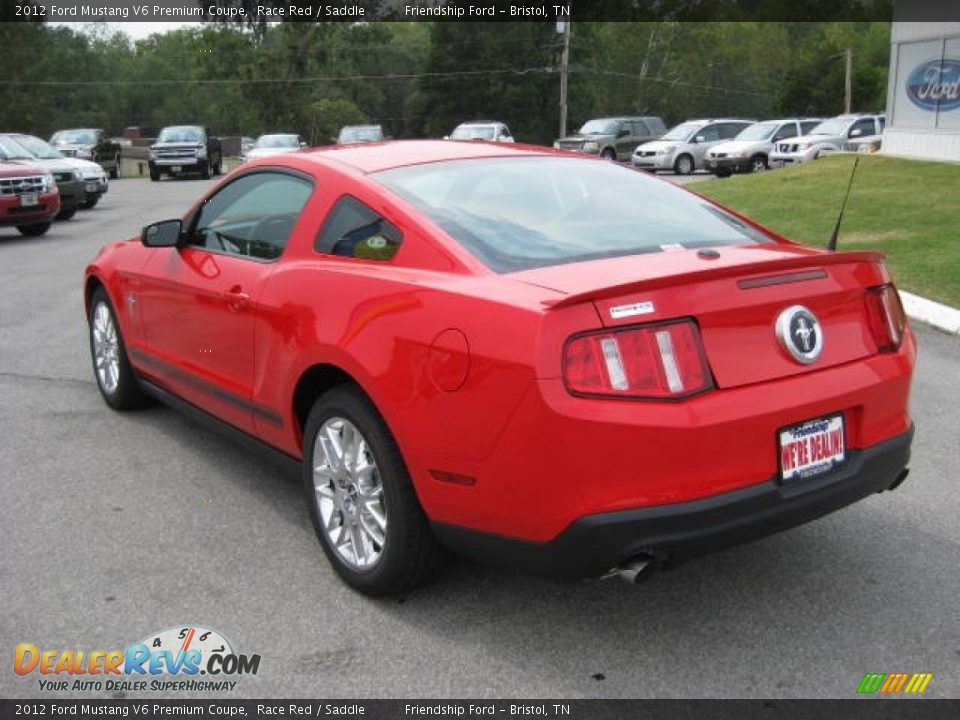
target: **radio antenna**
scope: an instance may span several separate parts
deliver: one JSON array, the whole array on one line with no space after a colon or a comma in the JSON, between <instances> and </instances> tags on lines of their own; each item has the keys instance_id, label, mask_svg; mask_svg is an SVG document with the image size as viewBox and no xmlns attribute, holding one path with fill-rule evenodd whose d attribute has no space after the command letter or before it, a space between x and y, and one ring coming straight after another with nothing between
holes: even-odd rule
<instances>
[{"instance_id":1,"label":"radio antenna","mask_svg":"<svg viewBox=\"0 0 960 720\"><path fill-rule=\"evenodd\" d=\"M855 159L844 198L839 214L831 236L827 244L827 249L832 252L836 251L839 232L841 225L843 216L852 186L855 175L861 155L857 154Z\"/></svg>"}]
</instances>

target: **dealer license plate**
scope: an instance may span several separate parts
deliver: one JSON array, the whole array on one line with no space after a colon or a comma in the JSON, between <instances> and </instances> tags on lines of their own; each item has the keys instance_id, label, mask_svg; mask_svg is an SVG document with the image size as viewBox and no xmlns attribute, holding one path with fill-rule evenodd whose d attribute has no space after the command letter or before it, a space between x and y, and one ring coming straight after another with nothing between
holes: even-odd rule
<instances>
[{"instance_id":1,"label":"dealer license plate","mask_svg":"<svg viewBox=\"0 0 960 720\"><path fill-rule=\"evenodd\" d=\"M172 172L179 172L182 170L182 166L172 166L171 168Z\"/></svg>"},{"instance_id":2,"label":"dealer license plate","mask_svg":"<svg viewBox=\"0 0 960 720\"><path fill-rule=\"evenodd\" d=\"M20 206L27 207L39 205L39 199L37 193L27 193L19 196L20 200Z\"/></svg>"},{"instance_id":3,"label":"dealer license plate","mask_svg":"<svg viewBox=\"0 0 960 720\"><path fill-rule=\"evenodd\" d=\"M712 168L716 167L717 164L716 161L710 160L712 161L708 161L708 166Z\"/></svg>"},{"instance_id":4,"label":"dealer license plate","mask_svg":"<svg viewBox=\"0 0 960 720\"><path fill-rule=\"evenodd\" d=\"M805 422L780 431L779 436L781 479L785 481L807 478L828 472L845 460L845 439L843 418L840 414Z\"/></svg>"}]
</instances>

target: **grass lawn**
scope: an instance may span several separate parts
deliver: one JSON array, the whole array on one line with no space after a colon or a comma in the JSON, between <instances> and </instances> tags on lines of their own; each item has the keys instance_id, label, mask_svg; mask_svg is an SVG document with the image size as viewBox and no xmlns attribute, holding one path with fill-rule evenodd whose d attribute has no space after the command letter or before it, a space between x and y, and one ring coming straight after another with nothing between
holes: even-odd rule
<instances>
[{"instance_id":1,"label":"grass lawn","mask_svg":"<svg viewBox=\"0 0 960 720\"><path fill-rule=\"evenodd\" d=\"M875 249L885 253L897 287L960 308L960 165L899 159L862 154L838 239L838 250ZM759 174L693 183L687 186L735 209L795 241L816 246L826 246L838 214L854 160L852 155L833 155L803 165Z\"/></svg>"}]
</instances>

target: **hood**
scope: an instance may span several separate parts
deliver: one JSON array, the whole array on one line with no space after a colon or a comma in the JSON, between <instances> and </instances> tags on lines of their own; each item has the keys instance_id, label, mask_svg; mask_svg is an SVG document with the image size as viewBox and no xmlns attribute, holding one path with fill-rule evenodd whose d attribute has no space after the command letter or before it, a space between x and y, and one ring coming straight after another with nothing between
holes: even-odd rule
<instances>
[{"instance_id":1,"label":"hood","mask_svg":"<svg viewBox=\"0 0 960 720\"><path fill-rule=\"evenodd\" d=\"M50 144L57 149L89 149L94 147L94 143L74 143L63 141L51 142Z\"/></svg>"},{"instance_id":2,"label":"hood","mask_svg":"<svg viewBox=\"0 0 960 720\"><path fill-rule=\"evenodd\" d=\"M21 159L10 161L18 165L40 167L48 171L55 173L73 173L75 168L64 158L50 159L41 159Z\"/></svg>"},{"instance_id":3,"label":"hood","mask_svg":"<svg viewBox=\"0 0 960 720\"><path fill-rule=\"evenodd\" d=\"M48 173L48 170L38 164L32 164L27 161L15 162L0 162L0 178L19 177L26 175L44 175Z\"/></svg>"},{"instance_id":4,"label":"hood","mask_svg":"<svg viewBox=\"0 0 960 720\"><path fill-rule=\"evenodd\" d=\"M660 140L656 140L654 141L647 142L638 146L636 150L652 151L675 147L684 144L684 141Z\"/></svg>"},{"instance_id":5,"label":"hood","mask_svg":"<svg viewBox=\"0 0 960 720\"><path fill-rule=\"evenodd\" d=\"M170 148L201 148L205 147L205 143L201 141L173 141L171 142L155 142L150 147L151 149Z\"/></svg>"},{"instance_id":6,"label":"hood","mask_svg":"<svg viewBox=\"0 0 960 720\"><path fill-rule=\"evenodd\" d=\"M817 144L827 142L837 142L841 141L845 138L845 134L841 135L805 135L777 141L777 144L783 143L796 144Z\"/></svg>"},{"instance_id":7,"label":"hood","mask_svg":"<svg viewBox=\"0 0 960 720\"><path fill-rule=\"evenodd\" d=\"M105 176L106 174L102 167L97 163L91 161L75 158L66 157L62 162L69 165L74 168L79 170L84 177L96 177Z\"/></svg>"},{"instance_id":8,"label":"hood","mask_svg":"<svg viewBox=\"0 0 960 720\"><path fill-rule=\"evenodd\" d=\"M724 153L728 154L740 152L750 151L759 147L763 147L771 145L773 141L767 140L734 140L714 145L708 152L711 154L717 154ZM792 138L783 141L785 142L794 140Z\"/></svg>"},{"instance_id":9,"label":"hood","mask_svg":"<svg viewBox=\"0 0 960 720\"><path fill-rule=\"evenodd\" d=\"M588 141L597 141L609 139L613 136L609 134L598 134L582 135L577 134L568 136L559 139L559 142L569 142L571 143L576 142L580 143Z\"/></svg>"}]
</instances>

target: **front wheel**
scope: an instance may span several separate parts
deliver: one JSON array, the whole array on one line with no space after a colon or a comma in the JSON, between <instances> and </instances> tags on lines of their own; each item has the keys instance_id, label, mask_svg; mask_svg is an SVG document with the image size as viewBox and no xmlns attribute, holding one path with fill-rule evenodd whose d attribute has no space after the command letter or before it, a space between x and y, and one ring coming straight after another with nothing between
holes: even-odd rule
<instances>
[{"instance_id":1,"label":"front wheel","mask_svg":"<svg viewBox=\"0 0 960 720\"><path fill-rule=\"evenodd\" d=\"M85 209L92 209L98 204L100 197L99 195L94 195L93 197L87 198L82 206Z\"/></svg>"},{"instance_id":2,"label":"front wheel","mask_svg":"<svg viewBox=\"0 0 960 720\"><path fill-rule=\"evenodd\" d=\"M207 180L211 178L210 172L210 168L209 164L205 162L201 162L199 165L199 171L201 179Z\"/></svg>"},{"instance_id":3,"label":"front wheel","mask_svg":"<svg viewBox=\"0 0 960 720\"><path fill-rule=\"evenodd\" d=\"M336 571L345 582L359 591L372 596L395 595L427 582L442 569L445 553L433 536L394 438L370 400L354 385L341 385L322 395L312 407L304 432L303 485L315 530L323 550Z\"/></svg>"},{"instance_id":4,"label":"front wheel","mask_svg":"<svg viewBox=\"0 0 960 720\"><path fill-rule=\"evenodd\" d=\"M27 225L18 225L17 229L23 236L30 237L40 236L46 233L51 226L51 222L44 222L42 223L38 223Z\"/></svg>"},{"instance_id":5,"label":"front wheel","mask_svg":"<svg viewBox=\"0 0 960 720\"><path fill-rule=\"evenodd\" d=\"M63 221L69 220L75 215L77 211L76 207L66 210L62 211L56 215L56 220Z\"/></svg>"},{"instance_id":6,"label":"front wheel","mask_svg":"<svg viewBox=\"0 0 960 720\"><path fill-rule=\"evenodd\" d=\"M114 163L113 167L109 170L109 177L112 179L119 179L120 175L120 154L119 152L114 155Z\"/></svg>"},{"instance_id":7,"label":"front wheel","mask_svg":"<svg viewBox=\"0 0 960 720\"><path fill-rule=\"evenodd\" d=\"M768 167L768 162L766 157L762 155L756 155L750 159L750 171L754 173L767 171Z\"/></svg>"},{"instance_id":8,"label":"front wheel","mask_svg":"<svg viewBox=\"0 0 960 720\"><path fill-rule=\"evenodd\" d=\"M149 172L150 180L156 182L160 180L160 172L158 169L151 167Z\"/></svg>"},{"instance_id":9,"label":"front wheel","mask_svg":"<svg viewBox=\"0 0 960 720\"><path fill-rule=\"evenodd\" d=\"M602 151L601 156L605 159L611 161L615 161L617 158L615 150L611 148L607 148Z\"/></svg>"},{"instance_id":10,"label":"front wheel","mask_svg":"<svg viewBox=\"0 0 960 720\"><path fill-rule=\"evenodd\" d=\"M680 175L690 175L695 169L693 158L689 155L684 154L677 158L674 165L675 172Z\"/></svg>"},{"instance_id":11,"label":"front wheel","mask_svg":"<svg viewBox=\"0 0 960 720\"><path fill-rule=\"evenodd\" d=\"M127 410L150 405L149 397L142 390L130 364L112 306L103 288L97 288L91 300L89 315L89 337L94 374L103 399L114 410Z\"/></svg>"}]
</instances>

